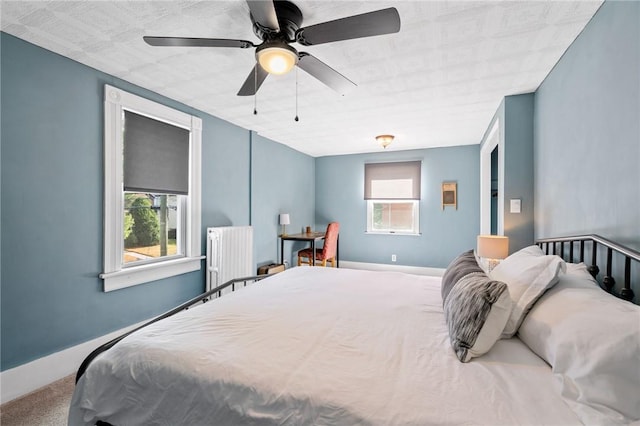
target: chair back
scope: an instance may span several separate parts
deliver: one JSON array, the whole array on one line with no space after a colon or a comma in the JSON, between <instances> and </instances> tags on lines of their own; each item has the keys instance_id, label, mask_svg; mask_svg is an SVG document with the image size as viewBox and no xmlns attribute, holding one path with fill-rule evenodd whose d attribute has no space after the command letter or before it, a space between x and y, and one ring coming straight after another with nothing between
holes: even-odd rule
<instances>
[{"instance_id":1,"label":"chair back","mask_svg":"<svg viewBox=\"0 0 640 426\"><path fill-rule=\"evenodd\" d=\"M338 222L332 222L328 224L325 236L323 249L322 250L322 259L329 259L335 257L337 253L337 245L339 230L340 226Z\"/></svg>"}]
</instances>

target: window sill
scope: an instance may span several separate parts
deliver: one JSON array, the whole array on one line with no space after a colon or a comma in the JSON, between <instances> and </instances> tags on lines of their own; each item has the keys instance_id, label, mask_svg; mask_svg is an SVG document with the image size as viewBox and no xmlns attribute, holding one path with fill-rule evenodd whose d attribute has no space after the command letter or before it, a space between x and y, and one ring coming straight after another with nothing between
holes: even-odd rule
<instances>
[{"instance_id":1,"label":"window sill","mask_svg":"<svg viewBox=\"0 0 640 426\"><path fill-rule=\"evenodd\" d=\"M108 292L174 276L194 271L200 270L201 266L201 260L205 256L199 256L195 257L183 258L178 259L126 268L119 271L100 274L99 277L104 280L104 292Z\"/></svg>"},{"instance_id":2,"label":"window sill","mask_svg":"<svg viewBox=\"0 0 640 426\"><path fill-rule=\"evenodd\" d=\"M365 231L365 234L370 235L391 235L396 236L394 235L405 236L421 236L421 233L404 232L400 232L380 231Z\"/></svg>"}]
</instances>

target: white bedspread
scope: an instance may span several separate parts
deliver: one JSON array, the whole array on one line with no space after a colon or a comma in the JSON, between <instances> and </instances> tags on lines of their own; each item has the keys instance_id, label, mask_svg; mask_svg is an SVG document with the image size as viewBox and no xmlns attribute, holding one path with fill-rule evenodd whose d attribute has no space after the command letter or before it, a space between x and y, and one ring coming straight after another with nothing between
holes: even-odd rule
<instances>
[{"instance_id":1,"label":"white bedspread","mask_svg":"<svg viewBox=\"0 0 640 426\"><path fill-rule=\"evenodd\" d=\"M502 340L486 355L465 364L458 362L450 346L442 308L439 278L388 272L374 272L343 269L299 267L282 272L261 282L169 318L132 335L95 359L78 384L71 405L69 424L93 424L98 419L117 425L367 425L517 425L568 425L581 423L553 388L550 367L517 339Z\"/></svg>"}]
</instances>

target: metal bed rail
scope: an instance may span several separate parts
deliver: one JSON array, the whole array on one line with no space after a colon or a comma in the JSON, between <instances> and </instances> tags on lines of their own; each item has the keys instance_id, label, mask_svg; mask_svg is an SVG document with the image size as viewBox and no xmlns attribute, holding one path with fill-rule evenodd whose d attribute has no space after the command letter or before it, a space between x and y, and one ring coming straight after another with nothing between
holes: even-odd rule
<instances>
[{"instance_id":1,"label":"metal bed rail","mask_svg":"<svg viewBox=\"0 0 640 426\"><path fill-rule=\"evenodd\" d=\"M575 260L574 253L574 246L578 244L579 250L579 262L584 262L586 249L585 242L590 243L591 253L591 264L587 269L595 279L600 271L597 262L599 247L606 249L606 253L605 274L602 280L603 287L609 292L625 300L632 301L634 297L631 280L631 261L637 262L636 265L640 267L640 252L607 239L598 235L593 234L585 235L540 239L536 240L536 244L544 250L546 254L556 254L565 259L565 245L568 245L568 261L572 262ZM624 258L624 279L623 286L619 294L616 294L613 289L616 283L612 273L613 257L614 252L617 256Z\"/></svg>"},{"instance_id":2,"label":"metal bed rail","mask_svg":"<svg viewBox=\"0 0 640 426\"><path fill-rule=\"evenodd\" d=\"M80 378L84 373L91 362L101 353L111 348L117 343L129 335L145 327L189 308L197 304L207 302L213 296L219 297L223 295L222 290L226 289L230 287L232 292L236 290L236 284L243 283L242 287L246 287L249 282L256 282L268 277L270 275L258 275L247 277L233 279L193 298L170 310L152 319L140 326L119 336L100 346L90 353L84 360L80 366L76 375L75 382L77 383Z\"/></svg>"}]
</instances>

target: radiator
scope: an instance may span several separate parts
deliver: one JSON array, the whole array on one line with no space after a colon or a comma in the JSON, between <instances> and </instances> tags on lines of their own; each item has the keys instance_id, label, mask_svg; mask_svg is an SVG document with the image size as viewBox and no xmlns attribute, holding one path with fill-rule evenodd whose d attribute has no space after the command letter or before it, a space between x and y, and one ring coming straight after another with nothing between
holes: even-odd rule
<instances>
[{"instance_id":1,"label":"radiator","mask_svg":"<svg viewBox=\"0 0 640 426\"><path fill-rule=\"evenodd\" d=\"M250 226L228 226L224 227L212 227L207 229L207 257L206 290L207 291L232 279L246 277L254 275L253 270L253 228Z\"/></svg>"}]
</instances>

